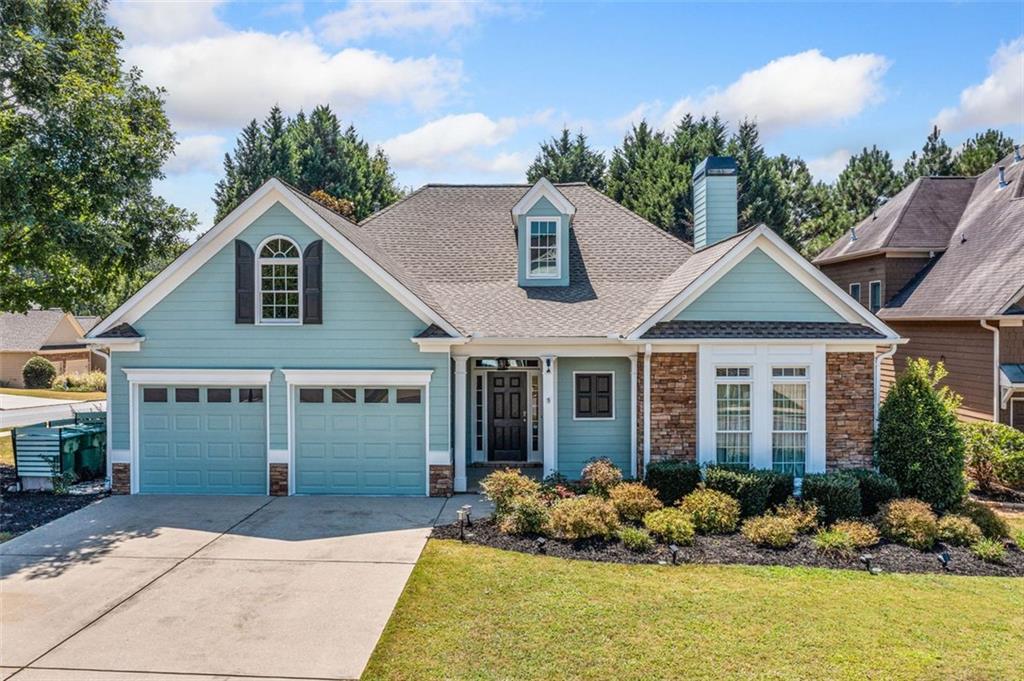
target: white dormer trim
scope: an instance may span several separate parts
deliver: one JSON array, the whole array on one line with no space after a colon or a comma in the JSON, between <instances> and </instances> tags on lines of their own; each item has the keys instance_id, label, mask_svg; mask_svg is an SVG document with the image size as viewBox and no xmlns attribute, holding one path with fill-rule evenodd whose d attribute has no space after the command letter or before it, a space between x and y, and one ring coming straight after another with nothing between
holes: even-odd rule
<instances>
[{"instance_id":1,"label":"white dormer trim","mask_svg":"<svg viewBox=\"0 0 1024 681\"><path fill-rule=\"evenodd\" d=\"M280 203L411 312L426 324L435 323L453 336L462 336L453 326L312 209L300 200L279 180L272 177L230 213L196 241L180 256L107 317L89 331L86 337L91 340L119 323L133 324L176 288L276 203Z\"/></svg>"},{"instance_id":2,"label":"white dormer trim","mask_svg":"<svg viewBox=\"0 0 1024 681\"><path fill-rule=\"evenodd\" d=\"M759 248L844 319L849 322L865 324L885 336L877 342L900 340L900 335L860 304L796 251L771 229L762 224L752 230L734 247L627 336L627 340L638 340L652 327L659 322L673 319L754 250Z\"/></svg>"},{"instance_id":3,"label":"white dormer trim","mask_svg":"<svg viewBox=\"0 0 1024 681\"><path fill-rule=\"evenodd\" d=\"M512 208L512 214L514 222L519 217L526 214L536 203L542 197L547 199L555 208L558 212L570 216L575 214L576 208L550 181L542 176Z\"/></svg>"}]
</instances>

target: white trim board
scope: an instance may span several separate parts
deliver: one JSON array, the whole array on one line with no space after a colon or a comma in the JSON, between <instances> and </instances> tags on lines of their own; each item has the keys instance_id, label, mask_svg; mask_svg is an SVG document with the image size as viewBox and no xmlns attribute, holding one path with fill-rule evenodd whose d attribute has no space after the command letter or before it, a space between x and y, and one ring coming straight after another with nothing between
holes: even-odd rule
<instances>
[{"instance_id":1,"label":"white trim board","mask_svg":"<svg viewBox=\"0 0 1024 681\"><path fill-rule=\"evenodd\" d=\"M740 242L626 337L630 340L642 340L642 335L659 322L674 319L680 312L691 304L755 249L759 248L767 255L848 322L866 324L886 337L878 339L880 343L901 338L898 334L857 302L819 270L807 261L772 230L762 224L743 237ZM761 338L758 342L772 342Z\"/></svg>"},{"instance_id":2,"label":"white trim board","mask_svg":"<svg viewBox=\"0 0 1024 681\"><path fill-rule=\"evenodd\" d=\"M122 368L130 384L193 385L264 385L269 383L273 369L157 369Z\"/></svg>"},{"instance_id":3,"label":"white trim board","mask_svg":"<svg viewBox=\"0 0 1024 681\"><path fill-rule=\"evenodd\" d=\"M234 210L201 237L180 256L136 293L92 329L87 335L90 340L119 323L133 324L182 283L278 201L328 243L426 324L435 323L453 336L461 336L455 328L367 255L328 223L311 208L302 202L278 180L271 178Z\"/></svg>"},{"instance_id":4,"label":"white trim board","mask_svg":"<svg viewBox=\"0 0 1024 681\"><path fill-rule=\"evenodd\" d=\"M576 208L550 181L543 177L537 181L510 210L514 220L528 212L541 197L546 198L555 208L560 213L571 216L575 214Z\"/></svg>"},{"instance_id":5,"label":"white trim board","mask_svg":"<svg viewBox=\"0 0 1024 681\"><path fill-rule=\"evenodd\" d=\"M282 370L287 385L320 386L354 386L371 385L394 386L429 386L433 370L368 370L286 369Z\"/></svg>"},{"instance_id":6,"label":"white trim board","mask_svg":"<svg viewBox=\"0 0 1024 681\"><path fill-rule=\"evenodd\" d=\"M530 281L547 280L561 280L563 272L561 253L562 242L561 227L562 218L558 216L526 216L525 245L526 252L525 256L525 279ZM556 270L554 274L545 274L539 275L531 274L532 224L536 222L555 222L555 241L554 248L555 252Z\"/></svg>"}]
</instances>

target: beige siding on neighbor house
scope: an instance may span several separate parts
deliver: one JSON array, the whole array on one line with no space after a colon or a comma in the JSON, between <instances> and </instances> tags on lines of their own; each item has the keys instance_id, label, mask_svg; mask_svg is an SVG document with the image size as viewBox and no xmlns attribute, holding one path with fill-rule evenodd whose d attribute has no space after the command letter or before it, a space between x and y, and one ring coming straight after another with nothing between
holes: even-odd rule
<instances>
[{"instance_id":1,"label":"beige siding on neighbor house","mask_svg":"<svg viewBox=\"0 0 1024 681\"><path fill-rule=\"evenodd\" d=\"M70 315L65 315L63 319L58 323L43 345L58 345L77 344L82 336L80 331L75 322L73 322Z\"/></svg>"},{"instance_id":2,"label":"beige siding on neighbor house","mask_svg":"<svg viewBox=\"0 0 1024 681\"><path fill-rule=\"evenodd\" d=\"M5 385L13 387L20 387L23 385L22 376L22 368L27 361L33 356L33 353L27 352L0 352L0 385Z\"/></svg>"}]
</instances>

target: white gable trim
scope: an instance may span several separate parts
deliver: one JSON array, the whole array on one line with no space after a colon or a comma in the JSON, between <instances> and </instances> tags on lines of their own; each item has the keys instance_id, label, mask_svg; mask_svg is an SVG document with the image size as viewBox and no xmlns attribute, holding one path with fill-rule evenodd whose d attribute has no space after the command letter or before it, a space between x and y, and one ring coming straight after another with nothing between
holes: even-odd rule
<instances>
[{"instance_id":1,"label":"white gable trim","mask_svg":"<svg viewBox=\"0 0 1024 681\"><path fill-rule=\"evenodd\" d=\"M631 340L638 340L652 327L659 322L675 318L681 311L691 304L747 256L757 248L761 250L848 322L865 324L892 340L899 339L899 335L852 298L819 270L801 256L770 228L760 225L742 238L740 242L626 337Z\"/></svg>"},{"instance_id":2,"label":"white gable trim","mask_svg":"<svg viewBox=\"0 0 1024 681\"><path fill-rule=\"evenodd\" d=\"M329 224L307 205L300 201L278 180L272 178L265 183L227 216L188 248L185 252L88 333L90 339L120 323L133 324L175 289L277 202L281 203L305 224L426 324L435 323L453 336L462 336L459 332L407 288Z\"/></svg>"},{"instance_id":3,"label":"white gable trim","mask_svg":"<svg viewBox=\"0 0 1024 681\"><path fill-rule=\"evenodd\" d=\"M541 197L545 198L561 213L571 216L575 214L576 208L550 181L542 177L530 189L512 208L512 215L514 219L528 212Z\"/></svg>"}]
</instances>

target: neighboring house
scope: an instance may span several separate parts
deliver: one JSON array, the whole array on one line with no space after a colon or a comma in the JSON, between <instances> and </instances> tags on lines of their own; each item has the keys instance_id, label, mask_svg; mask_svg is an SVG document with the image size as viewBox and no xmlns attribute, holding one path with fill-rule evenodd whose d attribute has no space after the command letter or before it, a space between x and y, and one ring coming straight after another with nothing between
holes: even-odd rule
<instances>
[{"instance_id":1,"label":"neighboring house","mask_svg":"<svg viewBox=\"0 0 1024 681\"><path fill-rule=\"evenodd\" d=\"M105 369L103 359L92 353L81 338L100 320L96 317L77 317L59 310L31 310L26 313L0 313L0 385L19 387L23 386L22 367L33 356L42 356L54 364L58 373L79 373Z\"/></svg>"},{"instance_id":2,"label":"neighboring house","mask_svg":"<svg viewBox=\"0 0 1024 681\"><path fill-rule=\"evenodd\" d=\"M946 383L964 398L959 415L966 420L996 420L1024 428L1024 194L1024 162L1018 152L976 178L927 177L916 180L819 255L814 261L822 271L908 340L885 365L884 380L887 384L912 356L943 362L950 373Z\"/></svg>"},{"instance_id":3,"label":"neighboring house","mask_svg":"<svg viewBox=\"0 0 1024 681\"><path fill-rule=\"evenodd\" d=\"M111 351L108 403L112 483L115 492L299 494L441 494L466 490L486 465L515 464L578 478L587 459L605 455L627 473L640 474L650 461L669 458L771 468L802 474L871 463L875 360L878 346L901 340L764 226L737 233L736 166L732 159L712 158L695 173L696 250L583 184L427 186L356 225L278 180L270 180L89 334L91 341Z\"/></svg>"}]
</instances>

